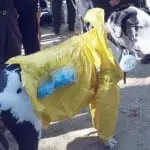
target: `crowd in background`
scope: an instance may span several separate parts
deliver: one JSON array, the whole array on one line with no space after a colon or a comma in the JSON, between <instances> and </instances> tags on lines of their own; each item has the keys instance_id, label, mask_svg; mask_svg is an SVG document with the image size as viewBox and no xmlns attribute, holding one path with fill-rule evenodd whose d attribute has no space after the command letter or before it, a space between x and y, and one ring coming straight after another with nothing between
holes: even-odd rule
<instances>
[{"instance_id":1,"label":"crowd in background","mask_svg":"<svg viewBox=\"0 0 150 150\"><path fill-rule=\"evenodd\" d=\"M40 6L47 9L47 5L46 1L48 0L0 0L0 55L0 64L2 64L8 60L10 58L21 54L21 46L23 45L24 50L26 55L36 52L40 50L39 25L39 20L40 14L38 14L38 13ZM93 6L95 7L99 7L104 8L105 12L105 19L107 20L108 17L113 10L120 6L128 3L133 4L137 6L140 6L142 0L138 1L139 0L90 0L93 2ZM49 0L51 3L51 11L52 15L50 20L50 17L48 21L53 23L53 30L56 35L60 34L60 29L62 21L62 4L63 0ZM68 30L69 32L73 32L75 28L76 15L76 11L74 6L76 2L75 0L65 0L67 5L67 20Z\"/></svg>"},{"instance_id":2,"label":"crowd in background","mask_svg":"<svg viewBox=\"0 0 150 150\"><path fill-rule=\"evenodd\" d=\"M28 54L38 51L40 48L37 34L38 32L37 13L37 0L1 0L0 3L0 52L0 63L2 64L8 60L10 58L21 54L21 49L22 43L25 50L25 53Z\"/></svg>"},{"instance_id":3,"label":"crowd in background","mask_svg":"<svg viewBox=\"0 0 150 150\"><path fill-rule=\"evenodd\" d=\"M87 1L91 1L94 7L96 7L103 8L105 11L105 20L106 22L109 16L112 12L113 11L125 5L133 5L137 7L146 7L146 0L84 0ZM56 35L60 34L61 18L61 11L62 1L64 0L51 0L52 4L52 14L53 28L54 32ZM73 31L74 31L75 24L76 12L74 5L75 5L75 0L65 0L67 4L67 9L68 15L67 22L68 26L68 30L72 32ZM150 54L148 54L142 59L141 63L146 64L150 63Z\"/></svg>"}]
</instances>

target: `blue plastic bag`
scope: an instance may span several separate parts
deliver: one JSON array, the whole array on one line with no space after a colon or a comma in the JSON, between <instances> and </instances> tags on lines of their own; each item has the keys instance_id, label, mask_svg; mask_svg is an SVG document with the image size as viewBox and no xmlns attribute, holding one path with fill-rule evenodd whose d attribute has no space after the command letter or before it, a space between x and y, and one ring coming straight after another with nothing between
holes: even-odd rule
<instances>
[{"instance_id":1,"label":"blue plastic bag","mask_svg":"<svg viewBox=\"0 0 150 150\"><path fill-rule=\"evenodd\" d=\"M40 86L38 89L38 93L37 94L40 99L44 99L46 97L50 95L55 91L60 88L76 82L77 78L77 74L75 70L71 67L63 67L65 68L61 68L55 71L50 78L51 79L47 81L41 85Z\"/></svg>"}]
</instances>

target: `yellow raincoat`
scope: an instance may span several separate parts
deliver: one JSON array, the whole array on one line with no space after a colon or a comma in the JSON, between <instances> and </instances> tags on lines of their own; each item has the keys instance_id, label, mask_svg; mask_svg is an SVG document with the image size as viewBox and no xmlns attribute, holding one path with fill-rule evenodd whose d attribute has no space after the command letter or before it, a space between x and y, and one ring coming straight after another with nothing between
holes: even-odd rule
<instances>
[{"instance_id":1,"label":"yellow raincoat","mask_svg":"<svg viewBox=\"0 0 150 150\"><path fill-rule=\"evenodd\" d=\"M89 22L95 27L86 33L78 36L74 36L61 44L56 46L53 46L49 48L34 54L27 56L19 56L11 59L6 63L16 63L21 65L23 82L27 92L30 98L36 113L43 121L47 126L50 122L62 120L71 117L80 112L80 110L88 105L90 106L91 113L94 127L98 130L98 133L101 139L105 141L109 138L114 135L118 110L119 102L119 89L117 83L121 80L123 75L113 56L111 51L109 47L108 48L106 33L104 29L104 10L96 8L90 10L85 17L85 21ZM58 89L51 95L47 97L40 101L37 96L37 90L39 86L40 82L44 81L49 78L51 72L52 72L62 67L74 67L77 73L78 80L74 84Z\"/></svg>"}]
</instances>

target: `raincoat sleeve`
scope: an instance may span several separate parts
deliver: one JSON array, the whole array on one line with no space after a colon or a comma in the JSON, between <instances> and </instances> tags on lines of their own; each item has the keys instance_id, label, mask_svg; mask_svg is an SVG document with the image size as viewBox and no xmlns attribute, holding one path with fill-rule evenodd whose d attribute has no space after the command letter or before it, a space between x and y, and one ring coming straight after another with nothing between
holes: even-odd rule
<instances>
[{"instance_id":1,"label":"raincoat sleeve","mask_svg":"<svg viewBox=\"0 0 150 150\"><path fill-rule=\"evenodd\" d=\"M104 27L104 11L101 9L94 8L96 9L91 9L86 15L84 19L87 22L91 23L97 30L97 31L101 31L99 35L98 33L99 41L95 47L100 47L96 49L98 49L102 50L101 53L101 61L102 63L100 67L100 71L97 75L97 84L95 97L91 100L89 105L91 113L93 125L97 130L99 136L101 140L106 141L112 137L114 136L115 131L119 105L120 99L120 89L118 85L118 82L122 79L123 75L123 74L120 68L114 59L113 55L111 51L107 42L107 34Z\"/></svg>"},{"instance_id":2,"label":"raincoat sleeve","mask_svg":"<svg viewBox=\"0 0 150 150\"><path fill-rule=\"evenodd\" d=\"M98 77L98 87L96 95L94 100L92 101L91 102L89 106L90 106L91 113L93 126L97 129L98 133L99 136L101 140L106 141L112 137L114 136L115 132L117 118L118 114L118 110L120 101L120 90L117 84L117 82L113 81L111 75L106 73L101 76Z\"/></svg>"}]
</instances>

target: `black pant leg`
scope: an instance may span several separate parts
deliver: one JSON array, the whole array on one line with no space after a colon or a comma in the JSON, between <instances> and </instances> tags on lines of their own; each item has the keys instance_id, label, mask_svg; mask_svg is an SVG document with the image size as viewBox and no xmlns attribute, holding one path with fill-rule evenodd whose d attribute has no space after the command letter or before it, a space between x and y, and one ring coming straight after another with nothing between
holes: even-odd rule
<instances>
[{"instance_id":1,"label":"black pant leg","mask_svg":"<svg viewBox=\"0 0 150 150\"><path fill-rule=\"evenodd\" d=\"M32 6L25 9L25 10L21 12L19 17L18 20L20 31L22 36L22 40L23 46L25 50L25 53L26 55L34 53L40 50L40 45L38 37L38 27L37 12L37 8L36 6Z\"/></svg>"},{"instance_id":2,"label":"black pant leg","mask_svg":"<svg viewBox=\"0 0 150 150\"><path fill-rule=\"evenodd\" d=\"M8 23L7 18L3 17L5 16L0 15L0 65L4 63L5 59L6 49L6 35L7 25Z\"/></svg>"},{"instance_id":3,"label":"black pant leg","mask_svg":"<svg viewBox=\"0 0 150 150\"><path fill-rule=\"evenodd\" d=\"M75 0L66 0L67 4L68 16L68 24L69 26L74 28L75 21L76 17L76 12L75 8L73 4L74 2L75 5ZM72 2L73 2L73 3L72 3Z\"/></svg>"},{"instance_id":4,"label":"black pant leg","mask_svg":"<svg viewBox=\"0 0 150 150\"><path fill-rule=\"evenodd\" d=\"M103 8L105 11L105 22L107 20L113 10L113 8L110 4L108 0L92 0L94 7L96 7Z\"/></svg>"},{"instance_id":5,"label":"black pant leg","mask_svg":"<svg viewBox=\"0 0 150 150\"><path fill-rule=\"evenodd\" d=\"M10 58L20 55L21 55L21 49L22 39L18 24L17 20L17 16L15 17L13 17L9 18L9 24L7 25L6 38L6 50L5 61L6 61Z\"/></svg>"},{"instance_id":6,"label":"black pant leg","mask_svg":"<svg viewBox=\"0 0 150 150\"><path fill-rule=\"evenodd\" d=\"M54 30L55 32L59 32L60 27L61 23L61 8L63 0L52 0L52 14L53 22Z\"/></svg>"}]
</instances>

